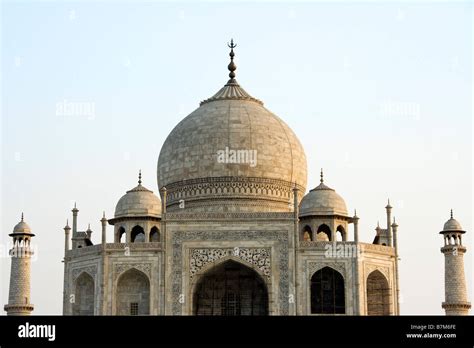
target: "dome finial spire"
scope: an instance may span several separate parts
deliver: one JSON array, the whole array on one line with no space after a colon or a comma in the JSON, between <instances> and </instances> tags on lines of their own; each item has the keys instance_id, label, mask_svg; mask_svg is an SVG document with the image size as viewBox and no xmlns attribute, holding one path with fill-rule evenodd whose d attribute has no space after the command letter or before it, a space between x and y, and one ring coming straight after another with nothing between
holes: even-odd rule
<instances>
[{"instance_id":1,"label":"dome finial spire","mask_svg":"<svg viewBox=\"0 0 474 348\"><path fill-rule=\"evenodd\" d=\"M228 66L228 70L230 71L229 75L230 79L228 82L229 83L234 83L236 82L234 78L235 78L236 74L235 73L236 68L237 68L233 60L235 55L233 49L238 46L235 44L234 43L232 38L230 43L228 43L228 47L232 49L231 50L229 54L231 60Z\"/></svg>"},{"instance_id":2,"label":"dome finial spire","mask_svg":"<svg viewBox=\"0 0 474 348\"><path fill-rule=\"evenodd\" d=\"M324 179L323 168L321 168L320 177L320 182L321 184L324 183Z\"/></svg>"},{"instance_id":3,"label":"dome finial spire","mask_svg":"<svg viewBox=\"0 0 474 348\"><path fill-rule=\"evenodd\" d=\"M450 214L450 218L453 219L453 209L451 209Z\"/></svg>"},{"instance_id":4,"label":"dome finial spire","mask_svg":"<svg viewBox=\"0 0 474 348\"><path fill-rule=\"evenodd\" d=\"M142 180L141 170L140 168L139 173L139 178L138 183L140 186L142 182L141 178Z\"/></svg>"},{"instance_id":5,"label":"dome finial spire","mask_svg":"<svg viewBox=\"0 0 474 348\"><path fill-rule=\"evenodd\" d=\"M23 223L24 219L24 215L22 211L21 216L21 220Z\"/></svg>"}]
</instances>

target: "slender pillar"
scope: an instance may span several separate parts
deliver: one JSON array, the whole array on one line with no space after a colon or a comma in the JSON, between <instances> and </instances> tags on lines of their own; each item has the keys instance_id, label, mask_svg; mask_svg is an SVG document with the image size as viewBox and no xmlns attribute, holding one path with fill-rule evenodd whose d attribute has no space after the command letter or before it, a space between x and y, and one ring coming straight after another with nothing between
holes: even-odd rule
<instances>
[{"instance_id":1,"label":"slender pillar","mask_svg":"<svg viewBox=\"0 0 474 348\"><path fill-rule=\"evenodd\" d=\"M102 237L101 241L103 246L105 247L106 243L106 234L107 220L105 216L105 210L103 213L103 216L101 220L102 232Z\"/></svg>"},{"instance_id":2,"label":"slender pillar","mask_svg":"<svg viewBox=\"0 0 474 348\"><path fill-rule=\"evenodd\" d=\"M63 282L63 315L69 314L68 309L69 311L69 300L67 291L68 289L68 285L66 285L68 261L67 253L70 248L70 234L71 228L68 223L68 219L65 228L64 226L65 238L65 243L64 258L62 262L64 263Z\"/></svg>"},{"instance_id":3,"label":"slender pillar","mask_svg":"<svg viewBox=\"0 0 474 348\"><path fill-rule=\"evenodd\" d=\"M75 235L77 231L77 223L78 211L79 211L76 206L76 202L74 205L74 208L72 209L73 217L73 225L72 229L73 235Z\"/></svg>"},{"instance_id":4,"label":"slender pillar","mask_svg":"<svg viewBox=\"0 0 474 348\"><path fill-rule=\"evenodd\" d=\"M354 240L357 244L359 242L358 225L359 217L357 215L356 210L352 219L353 219L354 229Z\"/></svg>"},{"instance_id":5,"label":"slender pillar","mask_svg":"<svg viewBox=\"0 0 474 348\"><path fill-rule=\"evenodd\" d=\"M102 284L101 289L101 311L101 315L107 315L107 283L108 265L108 261L106 253L106 229L108 221L105 216L105 210L103 216L100 221L102 228L101 239L102 249L101 253L102 261L102 269L101 280Z\"/></svg>"},{"instance_id":6,"label":"slender pillar","mask_svg":"<svg viewBox=\"0 0 474 348\"><path fill-rule=\"evenodd\" d=\"M166 280L167 274L166 276L167 253L167 244L166 221L167 191L166 187L162 187L160 191L162 200L161 226L162 240L162 244L161 281L162 306L160 314L164 315L169 314L165 311L167 311L167 307ZM176 299L169 299L172 300L178 300Z\"/></svg>"},{"instance_id":7,"label":"slender pillar","mask_svg":"<svg viewBox=\"0 0 474 348\"><path fill-rule=\"evenodd\" d=\"M67 252L70 248L70 234L71 228L68 224L68 220L67 219L67 223L65 227L64 226L65 238L65 244L64 248L65 254L65 256Z\"/></svg>"},{"instance_id":8,"label":"slender pillar","mask_svg":"<svg viewBox=\"0 0 474 348\"><path fill-rule=\"evenodd\" d=\"M354 269L355 285L354 308L354 315L361 315L360 306L360 292L359 269L359 247L358 242L359 244L358 225L359 218L357 215L356 211L354 211L353 221L354 227L354 241L356 244L355 265Z\"/></svg>"},{"instance_id":9,"label":"slender pillar","mask_svg":"<svg viewBox=\"0 0 474 348\"><path fill-rule=\"evenodd\" d=\"M387 221L387 233L388 241L387 246L393 246L392 241L392 236L391 219L391 215L392 205L391 207L390 202L388 199L388 203L386 207Z\"/></svg>"},{"instance_id":10,"label":"slender pillar","mask_svg":"<svg viewBox=\"0 0 474 348\"><path fill-rule=\"evenodd\" d=\"M398 248L398 225L395 220L395 216L392 225L391 225L393 233L393 244L395 251L395 270L396 292L396 299L395 303L396 307L396 315L400 315L400 296L399 275L399 270L398 263L399 259Z\"/></svg>"},{"instance_id":11,"label":"slender pillar","mask_svg":"<svg viewBox=\"0 0 474 348\"><path fill-rule=\"evenodd\" d=\"M294 286L293 293L293 299L290 298L289 301L294 303L294 315L298 315L299 307L299 303L298 298L299 300L298 292L299 288L298 275L298 260L299 238L299 216L298 193L298 189L295 182L293 190L294 220L293 247L294 257L294 267L293 278L294 276L293 282Z\"/></svg>"}]
</instances>

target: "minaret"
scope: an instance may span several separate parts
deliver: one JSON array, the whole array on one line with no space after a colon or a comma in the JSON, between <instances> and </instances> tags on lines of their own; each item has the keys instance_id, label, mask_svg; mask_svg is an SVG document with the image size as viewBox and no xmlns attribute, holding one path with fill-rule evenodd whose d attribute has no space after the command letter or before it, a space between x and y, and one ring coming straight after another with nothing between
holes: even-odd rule
<instances>
[{"instance_id":1,"label":"minaret","mask_svg":"<svg viewBox=\"0 0 474 348\"><path fill-rule=\"evenodd\" d=\"M13 239L13 246L9 253L12 259L11 268L9 294L8 304L4 305L4 309L8 315L30 315L34 308L34 307L30 302L30 265L33 252L30 247L30 243L31 239L34 235L28 225L24 221L22 212L21 220L14 228L13 233L9 234Z\"/></svg>"},{"instance_id":2,"label":"minaret","mask_svg":"<svg viewBox=\"0 0 474 348\"><path fill-rule=\"evenodd\" d=\"M441 250L445 257L445 300L442 304L442 308L445 309L446 315L467 315L471 306L467 299L466 282L464 272L464 265L463 256L466 251L466 247L462 245L462 236L465 232L458 221L453 218L453 213L451 209L451 217L444 225L443 231L439 232L444 236L444 245Z\"/></svg>"}]
</instances>

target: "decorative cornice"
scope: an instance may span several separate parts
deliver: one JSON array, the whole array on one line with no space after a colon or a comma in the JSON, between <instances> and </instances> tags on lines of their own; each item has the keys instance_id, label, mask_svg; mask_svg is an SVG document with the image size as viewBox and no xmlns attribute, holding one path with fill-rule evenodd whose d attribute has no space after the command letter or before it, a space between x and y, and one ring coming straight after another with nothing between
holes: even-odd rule
<instances>
[{"instance_id":1,"label":"decorative cornice","mask_svg":"<svg viewBox=\"0 0 474 348\"><path fill-rule=\"evenodd\" d=\"M461 245L447 245L440 248L441 252L447 254L445 253L452 252L454 255L454 252L458 253L462 253L464 254L467 250L467 248L465 246Z\"/></svg>"},{"instance_id":2,"label":"decorative cornice","mask_svg":"<svg viewBox=\"0 0 474 348\"><path fill-rule=\"evenodd\" d=\"M12 311L17 312L21 311L22 312L30 312L34 310L34 305L32 304L5 304L4 306L4 310L7 312Z\"/></svg>"},{"instance_id":3,"label":"decorative cornice","mask_svg":"<svg viewBox=\"0 0 474 348\"><path fill-rule=\"evenodd\" d=\"M161 216L155 217L157 216L122 216L124 217L120 217L108 219L108 223L111 225L125 221L134 221L138 220L151 221L161 221Z\"/></svg>"},{"instance_id":4,"label":"decorative cornice","mask_svg":"<svg viewBox=\"0 0 474 348\"><path fill-rule=\"evenodd\" d=\"M442 308L445 309L465 309L467 310L471 308L471 303L469 302L462 302L450 303L442 302Z\"/></svg>"}]
</instances>

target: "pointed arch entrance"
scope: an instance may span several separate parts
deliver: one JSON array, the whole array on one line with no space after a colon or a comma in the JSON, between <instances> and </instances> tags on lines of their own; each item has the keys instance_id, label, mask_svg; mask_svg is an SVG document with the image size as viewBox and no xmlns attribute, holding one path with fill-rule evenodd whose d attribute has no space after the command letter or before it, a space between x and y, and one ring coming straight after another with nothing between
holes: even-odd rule
<instances>
[{"instance_id":1,"label":"pointed arch entrance","mask_svg":"<svg viewBox=\"0 0 474 348\"><path fill-rule=\"evenodd\" d=\"M147 276L142 272L134 268L127 271L120 276L117 283L116 294L116 315L150 315L150 282Z\"/></svg>"},{"instance_id":2,"label":"pointed arch entrance","mask_svg":"<svg viewBox=\"0 0 474 348\"><path fill-rule=\"evenodd\" d=\"M94 280L92 276L85 272L84 272L75 280L75 288L73 308L73 315L94 315Z\"/></svg>"},{"instance_id":3,"label":"pointed arch entrance","mask_svg":"<svg viewBox=\"0 0 474 348\"><path fill-rule=\"evenodd\" d=\"M194 288L193 299L193 315L223 315L227 316L244 315L268 315L268 291L264 281L260 275L254 270L240 263L233 260L227 260L207 271L199 280Z\"/></svg>"},{"instance_id":4,"label":"pointed arch entrance","mask_svg":"<svg viewBox=\"0 0 474 348\"><path fill-rule=\"evenodd\" d=\"M367 281L367 315L392 315L390 310L391 306L390 301L390 290L387 279L385 277L380 271L376 270L369 274Z\"/></svg>"},{"instance_id":5,"label":"pointed arch entrance","mask_svg":"<svg viewBox=\"0 0 474 348\"><path fill-rule=\"evenodd\" d=\"M345 314L345 288L343 276L337 271L329 267L324 267L313 274L311 278L311 314Z\"/></svg>"}]
</instances>

